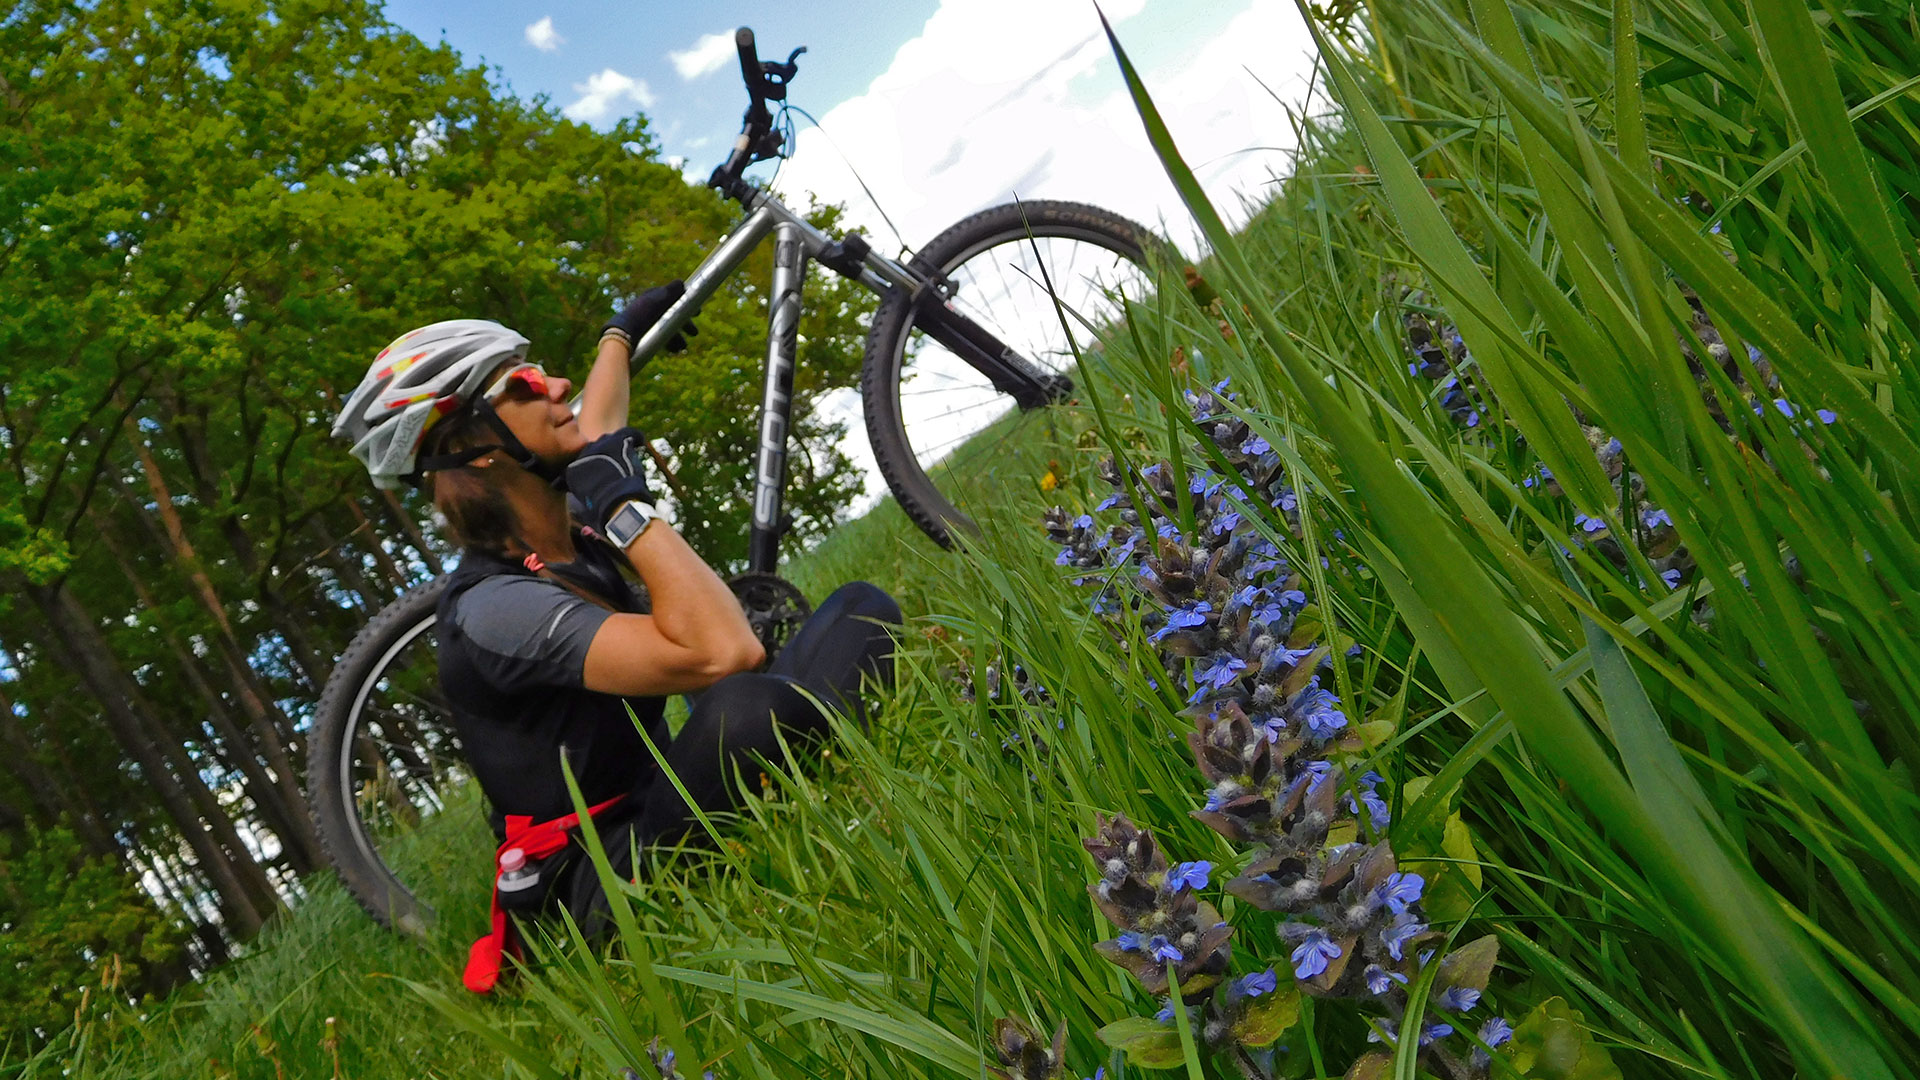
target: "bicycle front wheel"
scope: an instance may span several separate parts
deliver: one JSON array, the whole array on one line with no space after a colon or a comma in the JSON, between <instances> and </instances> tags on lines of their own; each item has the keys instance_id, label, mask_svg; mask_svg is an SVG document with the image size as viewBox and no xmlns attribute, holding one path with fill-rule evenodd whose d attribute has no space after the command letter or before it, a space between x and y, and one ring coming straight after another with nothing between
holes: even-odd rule
<instances>
[{"instance_id":1,"label":"bicycle front wheel","mask_svg":"<svg viewBox=\"0 0 1920 1080\"><path fill-rule=\"evenodd\" d=\"M373 618L350 643L323 688L309 749L309 792L322 845L350 894L384 926L422 937L433 922L434 910L401 877L403 870L417 877L446 862L442 849L485 827L480 821L478 784L473 783L438 682L435 610L447 579L437 578L408 591Z\"/></svg>"},{"instance_id":2,"label":"bicycle front wheel","mask_svg":"<svg viewBox=\"0 0 1920 1080\"><path fill-rule=\"evenodd\" d=\"M1070 202L1036 201L996 207L970 216L941 233L918 253L911 268L926 276L941 275L953 288L950 306L1016 352L1043 375L1074 377L1074 345L1084 350L1124 316L1121 297L1139 302L1151 288L1146 253L1162 245L1145 227L1102 209ZM917 325L915 304L897 291L875 312L861 377L866 424L879 469L901 506L918 526L943 547L978 528L966 509L975 497L971 484L1003 485L1014 476L1040 477L1060 447L1057 409L1025 408Z\"/></svg>"}]
</instances>

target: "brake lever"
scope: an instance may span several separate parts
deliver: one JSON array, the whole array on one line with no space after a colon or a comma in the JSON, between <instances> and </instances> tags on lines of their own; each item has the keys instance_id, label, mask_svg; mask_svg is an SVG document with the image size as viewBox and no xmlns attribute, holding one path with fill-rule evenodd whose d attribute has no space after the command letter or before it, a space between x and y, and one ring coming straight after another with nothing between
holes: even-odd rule
<instances>
[{"instance_id":1,"label":"brake lever","mask_svg":"<svg viewBox=\"0 0 1920 1080\"><path fill-rule=\"evenodd\" d=\"M785 101L787 85L797 73L797 57L808 51L805 45L792 50L786 62L762 61L762 95L766 100Z\"/></svg>"}]
</instances>

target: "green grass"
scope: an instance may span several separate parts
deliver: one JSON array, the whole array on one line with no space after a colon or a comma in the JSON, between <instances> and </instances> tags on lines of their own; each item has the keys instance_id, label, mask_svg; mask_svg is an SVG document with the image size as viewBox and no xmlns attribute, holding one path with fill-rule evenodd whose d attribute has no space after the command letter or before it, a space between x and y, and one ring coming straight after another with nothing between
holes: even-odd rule
<instances>
[{"instance_id":1,"label":"green grass","mask_svg":"<svg viewBox=\"0 0 1920 1080\"><path fill-rule=\"evenodd\" d=\"M356 1077L641 1074L652 1038L726 1077L979 1077L997 1016L1068 1027L1068 1075L1132 1075L1095 1031L1158 1005L1091 947L1112 934L1086 893L1094 815L1126 812L1178 859L1246 859L1189 815L1203 799L1171 678L1136 622L1098 620L1035 526L1047 502L1091 510L1100 455L1207 468L1179 392L1231 376L1242 418L1281 452L1303 504L1297 528L1266 506L1247 510L1290 553L1335 650L1329 677L1349 711L1391 731L1363 755L1392 791L1394 847L1470 897L1443 930L1502 941L1485 1008L1519 1019L1558 997L1623 1076L1914 1076L1920 1059L1920 846L1912 775L1920 701L1920 470L1913 363L1920 325L1910 272L1920 163L1914 19L1757 0L1749 7L1712 0L1458 0L1367 6L1330 33L1323 79L1342 111L1299 119L1299 169L1239 235L1219 227L1137 86L1148 130L1213 243L1204 271L1218 304L1166 288L1085 359L1085 402L1060 435L979 479L984 533L960 558L935 552L888 502L830 537L789 572L814 599L851 576L894 590L913 616L896 689L870 734L847 730L819 771L785 778L720 829L717 849L666 860L625 901L619 942L605 959L555 933L538 973L484 1002L457 996L467 926L424 951L381 934L324 887L253 955L141 1025L125 1013L93 1022L84 1053L56 1045L42 1075L210 1076L208 1054L241 1077L277 1075L250 1028L266 1030L289 1075L331 1076L322 1021L334 1014ZM1668 594L1642 551L1615 562L1573 542L1576 511L1634 538L1640 497L1591 462L1605 438L1617 438L1648 503L1668 511L1692 561L1682 591ZM1473 357L1483 422L1454 423L1430 380L1409 377L1402 315L1418 307L1458 326ZM1283 1075L1340 1075L1365 1048L1367 1006L1319 999L1284 1038ZM1242 972L1288 965L1271 915L1215 891ZM1017 660L1049 694L1042 701L967 699L955 683ZM1781 378L1751 406L1732 377L1751 342ZM1697 296L1733 359L1690 370L1685 354L1710 355L1681 283ZM1523 484L1545 462L1566 494ZM1188 1049L1189 1076L1231 1074Z\"/></svg>"}]
</instances>

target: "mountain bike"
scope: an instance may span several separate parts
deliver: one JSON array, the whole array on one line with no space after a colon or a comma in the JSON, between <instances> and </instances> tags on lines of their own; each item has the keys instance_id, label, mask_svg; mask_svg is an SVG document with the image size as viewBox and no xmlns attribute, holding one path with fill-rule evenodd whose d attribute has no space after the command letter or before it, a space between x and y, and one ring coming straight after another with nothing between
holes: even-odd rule
<instances>
[{"instance_id":1,"label":"mountain bike","mask_svg":"<svg viewBox=\"0 0 1920 1080\"><path fill-rule=\"evenodd\" d=\"M1148 290L1147 263L1167 249L1146 228L1099 208L1070 202L1033 201L993 207L963 218L903 262L878 253L858 232L831 238L742 174L751 164L787 156L792 128L779 125L769 103L784 103L803 47L783 61L760 61L751 30L740 28L735 39L750 102L731 154L712 174L708 184L741 206L745 216L686 279L686 293L633 348L634 371L640 370L764 241L774 243L765 370L746 571L731 582L770 655L811 610L804 595L777 574L792 388L804 281L811 264L861 283L880 297L867 340L860 383L865 423L879 471L901 508L936 543L951 548L978 527L964 510L961 480L995 470L995 450L1020 444L1022 426L1072 396L1073 341L1121 318L1120 296L1138 299ZM437 680L434 620L444 578L407 591L374 617L349 644L322 690L309 752L309 792L323 845L349 891L380 922L403 933L422 934L434 912L399 875L396 857L427 824L453 807L477 802Z\"/></svg>"}]
</instances>

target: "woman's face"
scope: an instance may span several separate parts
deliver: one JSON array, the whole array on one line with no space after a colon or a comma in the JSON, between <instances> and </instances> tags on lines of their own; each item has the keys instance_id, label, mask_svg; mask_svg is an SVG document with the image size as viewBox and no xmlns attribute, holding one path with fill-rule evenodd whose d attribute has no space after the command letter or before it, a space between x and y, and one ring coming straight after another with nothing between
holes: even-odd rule
<instances>
[{"instance_id":1,"label":"woman's face","mask_svg":"<svg viewBox=\"0 0 1920 1080\"><path fill-rule=\"evenodd\" d=\"M512 375L492 404L496 413L525 447L544 461L555 463L571 460L587 443L567 402L572 383L567 379L545 374L531 364L503 367L498 378Z\"/></svg>"}]
</instances>

